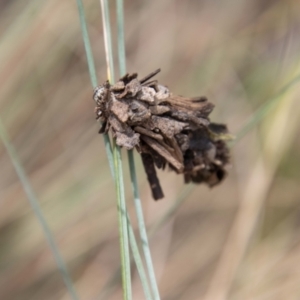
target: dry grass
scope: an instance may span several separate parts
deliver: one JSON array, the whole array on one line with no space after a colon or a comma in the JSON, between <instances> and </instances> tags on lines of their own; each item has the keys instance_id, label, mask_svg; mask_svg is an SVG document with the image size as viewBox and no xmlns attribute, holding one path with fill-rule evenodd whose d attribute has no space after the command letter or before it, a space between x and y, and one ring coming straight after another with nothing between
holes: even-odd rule
<instances>
[{"instance_id":1,"label":"dry grass","mask_svg":"<svg viewBox=\"0 0 300 300\"><path fill-rule=\"evenodd\" d=\"M19 155L67 264L81 299L120 299L120 277L108 286L119 265L119 250L114 185L111 180L102 138L97 135L98 127L94 120L92 94L75 1L54 1L2 1L0 13L1 50L0 55L0 114ZM298 264L300 257L299 195L300 156L299 129L300 122L299 87L296 85L281 97L279 105L275 107L262 123L233 147L233 167L227 180L220 186L211 190L204 186L197 187L150 241L162 299L218 300L225 299L265 300L298 299L300 292L300 276ZM299 73L299 26L300 6L298 1L163 1L125 2L127 70L146 74L159 67L163 70L158 79L178 94L193 95L207 95L216 106L212 119L227 123L233 133L237 133L260 105L272 97ZM0 298L12 300L69 299L59 273L41 230L32 212L4 147L0 143L0 242ZM170 173L160 173L167 198L157 203L152 202L140 159L136 157L137 169L146 218L150 227L168 211L183 188L182 179ZM100 82L106 79L106 71L99 1L85 1L89 30ZM125 162L125 181L129 210L133 210L128 168ZM143 299L138 278L134 277L134 299ZM110 17L116 33L115 13Z\"/></svg>"}]
</instances>

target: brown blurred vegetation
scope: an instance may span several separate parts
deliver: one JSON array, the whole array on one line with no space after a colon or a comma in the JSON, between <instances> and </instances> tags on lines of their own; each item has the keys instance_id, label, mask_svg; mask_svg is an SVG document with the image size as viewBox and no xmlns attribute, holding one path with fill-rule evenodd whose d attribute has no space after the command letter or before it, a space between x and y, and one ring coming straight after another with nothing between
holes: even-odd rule
<instances>
[{"instance_id":1,"label":"brown blurred vegetation","mask_svg":"<svg viewBox=\"0 0 300 300\"><path fill-rule=\"evenodd\" d=\"M94 121L92 94L77 10L76 1L24 1L0 1L0 25L1 39L0 62L0 115L32 184L70 272L74 283L81 299L121 299L120 277L114 277L119 267L119 247L115 195L104 150L103 138L97 134L99 125ZM150 242L162 299L249 300L300 299L300 210L300 192L299 179L300 151L299 128L300 122L299 85L294 85L281 99L264 120L232 148L232 168L223 184L211 190L205 186L196 186L175 213L156 231ZM159 67L163 69L157 78L176 93L189 96L206 95L216 106L212 119L227 123L232 133L236 134L261 105L276 96L279 90L300 72L299 58L300 48L300 2L296 0L168 1L125 1L125 21L127 64L128 71L144 75ZM0 299L19 300L31 300L70 299L41 229L32 211L4 146L0 143ZM136 159L141 195L149 228L168 212L183 189L182 178L167 172L160 174L167 198L157 203L153 202L138 155ZM106 79L106 71L100 6L98 1L86 0L85 4L88 26L100 84ZM127 202L133 217L132 196L127 163L127 155L123 152ZM134 272L134 299L144 299L138 277ZM116 33L115 3L111 1L112 31Z\"/></svg>"}]
</instances>

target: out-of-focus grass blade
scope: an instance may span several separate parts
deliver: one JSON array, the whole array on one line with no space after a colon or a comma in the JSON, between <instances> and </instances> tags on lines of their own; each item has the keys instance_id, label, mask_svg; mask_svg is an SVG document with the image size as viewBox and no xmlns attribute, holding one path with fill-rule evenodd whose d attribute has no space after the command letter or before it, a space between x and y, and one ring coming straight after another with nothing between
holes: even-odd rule
<instances>
[{"instance_id":1,"label":"out-of-focus grass blade","mask_svg":"<svg viewBox=\"0 0 300 300\"><path fill-rule=\"evenodd\" d=\"M253 115L249 120L236 135L236 139L232 142L229 144L232 146L242 138L251 130L272 110L279 101L284 94L297 83L300 81L300 74L297 75L297 76L288 83L273 97L265 102Z\"/></svg>"},{"instance_id":2,"label":"out-of-focus grass blade","mask_svg":"<svg viewBox=\"0 0 300 300\"><path fill-rule=\"evenodd\" d=\"M38 200L31 186L24 170L19 160L16 152L13 146L10 142L4 126L0 118L0 136L2 141L5 146L10 157L12 163L18 176L31 206L38 220L46 238L50 249L54 257L59 270L71 297L73 300L77 300L79 299L73 286L73 284L64 262L61 256L53 236L39 205Z\"/></svg>"},{"instance_id":3,"label":"out-of-focus grass blade","mask_svg":"<svg viewBox=\"0 0 300 300\"><path fill-rule=\"evenodd\" d=\"M87 60L89 71L91 81L94 88L96 87L98 83L97 78L94 61L92 53L90 41L87 28L84 10L82 1L80 0L76 0L78 8L79 15L81 28L82 30L82 34L85 48Z\"/></svg>"},{"instance_id":4,"label":"out-of-focus grass blade","mask_svg":"<svg viewBox=\"0 0 300 300\"><path fill-rule=\"evenodd\" d=\"M149 235L151 238L155 233L156 231L164 225L183 203L195 188L197 186L193 184L192 184L183 188L183 190L172 205L164 215L150 228Z\"/></svg>"}]
</instances>

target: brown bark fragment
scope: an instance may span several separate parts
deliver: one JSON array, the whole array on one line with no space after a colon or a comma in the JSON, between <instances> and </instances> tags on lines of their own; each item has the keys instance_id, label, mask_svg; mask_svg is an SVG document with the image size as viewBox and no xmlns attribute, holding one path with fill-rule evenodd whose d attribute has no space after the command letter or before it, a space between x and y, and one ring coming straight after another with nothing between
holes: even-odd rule
<instances>
[{"instance_id":1,"label":"brown bark fragment","mask_svg":"<svg viewBox=\"0 0 300 300\"><path fill-rule=\"evenodd\" d=\"M163 137L159 134L157 134L153 132L152 131L142 127L138 126L134 127L134 129L135 131L145 135L153 138L154 139L161 141L163 141Z\"/></svg>"},{"instance_id":2,"label":"brown bark fragment","mask_svg":"<svg viewBox=\"0 0 300 300\"><path fill-rule=\"evenodd\" d=\"M168 117L160 117L153 115L151 117L151 124L150 126L154 129L158 129L162 134L171 139L175 135L179 133L186 127L187 127L187 124L179 121L177 121Z\"/></svg>"},{"instance_id":3,"label":"brown bark fragment","mask_svg":"<svg viewBox=\"0 0 300 300\"><path fill-rule=\"evenodd\" d=\"M113 102L112 100L111 110L118 118L121 122L127 122L128 118L128 113L129 105L125 103L120 101L114 100Z\"/></svg>"},{"instance_id":4,"label":"brown bark fragment","mask_svg":"<svg viewBox=\"0 0 300 300\"><path fill-rule=\"evenodd\" d=\"M151 190L154 200L158 200L163 198L164 196L159 180L157 176L155 168L153 159L151 155L146 153L142 153L141 156L144 167Z\"/></svg>"},{"instance_id":5,"label":"brown bark fragment","mask_svg":"<svg viewBox=\"0 0 300 300\"><path fill-rule=\"evenodd\" d=\"M167 161L176 169L179 171L183 171L183 167L182 163L181 163L171 155L171 153L166 150L166 149L153 139L149 137L145 136L141 136L142 140L144 141L153 149Z\"/></svg>"}]
</instances>

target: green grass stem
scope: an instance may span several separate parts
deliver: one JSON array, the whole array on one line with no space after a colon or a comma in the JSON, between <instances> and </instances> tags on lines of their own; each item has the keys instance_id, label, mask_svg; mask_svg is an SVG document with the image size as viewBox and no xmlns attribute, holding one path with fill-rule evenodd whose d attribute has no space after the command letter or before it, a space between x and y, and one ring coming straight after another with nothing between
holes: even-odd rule
<instances>
[{"instance_id":1,"label":"green grass stem","mask_svg":"<svg viewBox=\"0 0 300 300\"><path fill-rule=\"evenodd\" d=\"M114 83L115 78L114 74L113 53L112 48L111 33L110 22L109 11L109 7L107 3L107 0L100 0L103 24L104 41L105 47L106 58L107 70L107 76L110 83Z\"/></svg>"},{"instance_id":2,"label":"green grass stem","mask_svg":"<svg viewBox=\"0 0 300 300\"><path fill-rule=\"evenodd\" d=\"M151 300L153 299L151 295L150 289L148 283L147 277L145 272L141 256L140 255L138 246L135 237L133 229L131 225L130 219L128 214L127 214L129 233L129 237L130 245L132 252L137 268L138 273L140 277L141 281L146 300Z\"/></svg>"},{"instance_id":3,"label":"green grass stem","mask_svg":"<svg viewBox=\"0 0 300 300\"><path fill-rule=\"evenodd\" d=\"M136 172L135 164L134 159L133 150L128 150L128 157L130 173L131 180L134 197L134 201L138 224L140 236L142 243L142 247L144 254L145 259L152 292L155 300L160 300L160 296L154 269L150 250L146 228L143 213L142 206L139 194ZM123 0L117 0L117 10L118 44L118 48L119 68L121 77L126 73L126 59L125 48L124 31Z\"/></svg>"},{"instance_id":4,"label":"green grass stem","mask_svg":"<svg viewBox=\"0 0 300 300\"><path fill-rule=\"evenodd\" d=\"M114 140L113 154L114 160L115 180L117 196L118 217L119 221L120 248L122 268L122 278L124 299L128 300L132 299L131 282L130 262L129 245L129 240L128 233L129 233L127 217L127 211L126 207L124 186L123 177L123 173L121 159L121 153L120 148L116 145Z\"/></svg>"},{"instance_id":5,"label":"green grass stem","mask_svg":"<svg viewBox=\"0 0 300 300\"><path fill-rule=\"evenodd\" d=\"M83 6L81 0L77 0L78 7L84 43L86 51L87 59L91 81L93 86L97 86L97 80L94 63L86 23ZM134 259L135 260L138 272L141 278L143 288L145 292L146 299L151 300L150 296L149 289L143 265L140 256L134 234L130 222L129 224L129 239ZM115 161L112 157L112 150L110 142L108 136L104 136L107 138L106 148L109 159L111 168L111 173L114 180L115 180L115 176L114 163ZM107 63L108 67L108 77L111 82L113 82L114 78L112 54L112 51L109 53L106 52ZM111 41L109 21L104 25L105 42L107 48L111 45ZM109 19L109 11L107 6L102 9L103 19ZM120 182L116 182L118 185L118 189L124 184ZM118 209L122 212L121 204L118 204ZM124 240L122 237L122 245L124 245ZM117 156L121 153L117 154ZM124 206L123 211L124 213ZM130 269L129 272L130 275Z\"/></svg>"},{"instance_id":6,"label":"green grass stem","mask_svg":"<svg viewBox=\"0 0 300 300\"><path fill-rule=\"evenodd\" d=\"M94 61L89 37L87 28L85 15L82 1L80 0L76 0L77 3L79 16L83 39L87 60L90 77L93 88L95 88L98 84L97 78ZM108 135L104 133L104 142L107 156L111 172L113 174L113 170L114 168L112 150L111 143Z\"/></svg>"},{"instance_id":7,"label":"green grass stem","mask_svg":"<svg viewBox=\"0 0 300 300\"><path fill-rule=\"evenodd\" d=\"M137 217L140 236L142 243L142 247L148 272L149 279L152 292L155 300L159 300L160 296L153 265L149 244L145 223L143 213L142 204L139 195L137 179L133 154L133 151L128 151L128 156L131 180L134 197L134 201L136 213Z\"/></svg>"},{"instance_id":8,"label":"green grass stem","mask_svg":"<svg viewBox=\"0 0 300 300\"><path fill-rule=\"evenodd\" d=\"M132 299L131 281L130 262L128 230L127 211L126 207L124 186L121 155L121 151L114 141L113 153L114 161L114 169L116 189L117 194L118 216L119 223L120 243L120 247L122 270L122 277L123 295L124 299L128 300ZM114 83L113 50L112 52L111 34L109 16L109 9L108 4L106 0L100 0L101 6L105 47L107 67L107 72L108 78L111 83Z\"/></svg>"},{"instance_id":9,"label":"green grass stem","mask_svg":"<svg viewBox=\"0 0 300 300\"><path fill-rule=\"evenodd\" d=\"M123 10L124 12L123 4L123 0L117 0L117 7L116 5L117 11L117 18L118 38L118 52L119 66L119 70L120 76L122 76L126 74L126 56L125 47L124 28L124 15Z\"/></svg>"},{"instance_id":10,"label":"green grass stem","mask_svg":"<svg viewBox=\"0 0 300 300\"><path fill-rule=\"evenodd\" d=\"M185 187L176 200L166 213L150 228L149 235L150 238L161 228L176 211L180 206L187 198L193 190L195 187L195 185L189 185ZM107 299L114 289L115 288L113 288L116 283L118 279L118 275L120 270L118 269L113 275L108 282L103 290L102 295L101 293L100 299Z\"/></svg>"}]
</instances>

